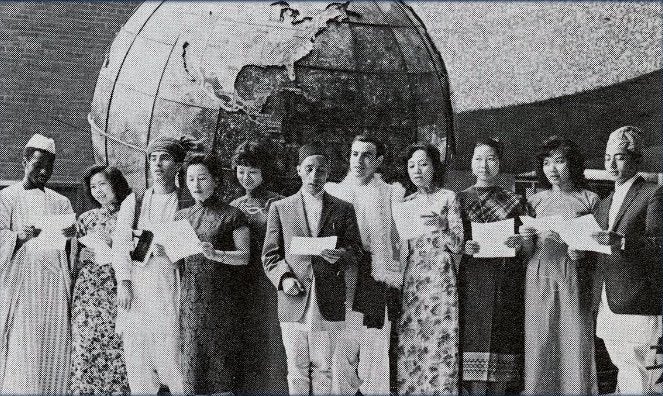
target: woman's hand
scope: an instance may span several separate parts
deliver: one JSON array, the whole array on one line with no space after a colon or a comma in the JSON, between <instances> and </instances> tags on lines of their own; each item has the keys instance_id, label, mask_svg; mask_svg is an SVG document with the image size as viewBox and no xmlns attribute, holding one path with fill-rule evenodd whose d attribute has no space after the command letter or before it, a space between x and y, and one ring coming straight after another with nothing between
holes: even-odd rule
<instances>
[{"instance_id":1,"label":"woman's hand","mask_svg":"<svg viewBox=\"0 0 663 396\"><path fill-rule=\"evenodd\" d=\"M557 232L551 230L545 233L545 239L547 239L555 242L559 244L565 244L565 243L561 237Z\"/></svg>"},{"instance_id":2,"label":"woman's hand","mask_svg":"<svg viewBox=\"0 0 663 396\"><path fill-rule=\"evenodd\" d=\"M515 235L509 236L505 242L505 245L510 248L518 250L523 247L523 239L522 235L517 234Z\"/></svg>"},{"instance_id":3,"label":"woman's hand","mask_svg":"<svg viewBox=\"0 0 663 396\"><path fill-rule=\"evenodd\" d=\"M117 299L118 305L121 309L129 310L131 306L132 298L133 300L132 284L130 280L122 280L118 285Z\"/></svg>"},{"instance_id":4,"label":"woman's hand","mask_svg":"<svg viewBox=\"0 0 663 396\"><path fill-rule=\"evenodd\" d=\"M473 240L469 240L465 242L464 252L465 254L471 256L479 252L480 248L480 247L479 243Z\"/></svg>"},{"instance_id":5,"label":"woman's hand","mask_svg":"<svg viewBox=\"0 0 663 396\"><path fill-rule=\"evenodd\" d=\"M521 235L523 239L529 240L533 240L537 233L537 229L530 227L521 227L519 230L519 234Z\"/></svg>"},{"instance_id":6,"label":"woman's hand","mask_svg":"<svg viewBox=\"0 0 663 396\"><path fill-rule=\"evenodd\" d=\"M212 243L208 242L201 242L200 245L203 251L203 255L208 259L211 260L215 260L216 258L216 251L213 246Z\"/></svg>"},{"instance_id":7,"label":"woman's hand","mask_svg":"<svg viewBox=\"0 0 663 396\"><path fill-rule=\"evenodd\" d=\"M93 250L89 248L85 247L83 247L80 252L79 260L82 262L89 262L87 261L94 262L95 260L95 254Z\"/></svg>"},{"instance_id":8,"label":"woman's hand","mask_svg":"<svg viewBox=\"0 0 663 396\"><path fill-rule=\"evenodd\" d=\"M429 226L433 226L442 231L448 230L448 225L447 212L446 207L440 214L433 212L430 214L425 214L421 215L421 218L424 219L424 224Z\"/></svg>"},{"instance_id":9,"label":"woman's hand","mask_svg":"<svg viewBox=\"0 0 663 396\"><path fill-rule=\"evenodd\" d=\"M340 249L323 249L321 252L321 257L331 264L335 264L342 256L346 251L346 249L342 248L338 248Z\"/></svg>"},{"instance_id":10,"label":"woman's hand","mask_svg":"<svg viewBox=\"0 0 663 396\"><path fill-rule=\"evenodd\" d=\"M585 252L583 251L576 250L572 249L568 249L567 254L569 258L573 261L577 261L583 259L585 256Z\"/></svg>"}]
</instances>

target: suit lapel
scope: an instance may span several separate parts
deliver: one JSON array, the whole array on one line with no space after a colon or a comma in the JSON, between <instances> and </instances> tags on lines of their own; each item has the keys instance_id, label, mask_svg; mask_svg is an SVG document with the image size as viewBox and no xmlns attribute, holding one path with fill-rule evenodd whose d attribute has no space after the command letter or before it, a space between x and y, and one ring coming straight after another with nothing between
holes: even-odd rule
<instances>
[{"instance_id":1,"label":"suit lapel","mask_svg":"<svg viewBox=\"0 0 663 396\"><path fill-rule=\"evenodd\" d=\"M614 194L614 189L608 197L601 202L597 210L596 215L597 220L602 230L608 230L609 222L609 212L612 202Z\"/></svg>"},{"instance_id":2,"label":"suit lapel","mask_svg":"<svg viewBox=\"0 0 663 396\"><path fill-rule=\"evenodd\" d=\"M321 234L327 222L331 216L332 209L330 208L331 204L330 199L327 193L325 191L323 194L323 200L321 213L320 220L318 228L318 234Z\"/></svg>"},{"instance_id":3,"label":"suit lapel","mask_svg":"<svg viewBox=\"0 0 663 396\"><path fill-rule=\"evenodd\" d=\"M626 211L637 195L639 191L642 186L643 180L642 178L638 177L629 189L619 210L616 216L611 229L613 231L616 229L619 223Z\"/></svg>"},{"instance_id":4,"label":"suit lapel","mask_svg":"<svg viewBox=\"0 0 663 396\"><path fill-rule=\"evenodd\" d=\"M303 198L301 192L298 192L294 201L294 222L298 224L302 235L307 237L311 237L311 232L308 225L307 215L305 210Z\"/></svg>"}]
</instances>

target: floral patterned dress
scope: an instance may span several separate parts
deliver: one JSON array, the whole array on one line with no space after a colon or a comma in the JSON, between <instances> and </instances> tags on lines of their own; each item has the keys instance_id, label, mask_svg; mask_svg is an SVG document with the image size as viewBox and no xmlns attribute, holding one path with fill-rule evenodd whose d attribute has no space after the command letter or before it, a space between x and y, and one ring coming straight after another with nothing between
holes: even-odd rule
<instances>
[{"instance_id":1,"label":"floral patterned dress","mask_svg":"<svg viewBox=\"0 0 663 396\"><path fill-rule=\"evenodd\" d=\"M459 253L463 242L463 228L459 207L453 192L442 189L434 193L425 195L416 193L407 198L419 200L422 207L427 207L448 219L447 229L439 229L421 237L409 241L407 265L405 269L402 297L402 314L398 328L398 347L397 378L399 394L459 394L459 325L457 275L457 268L451 253Z\"/></svg>"},{"instance_id":2,"label":"floral patterned dress","mask_svg":"<svg viewBox=\"0 0 663 396\"><path fill-rule=\"evenodd\" d=\"M93 259L87 257L93 257L87 247L82 247L77 258L75 271L77 275L72 298L72 346L71 393L76 394L129 394L129 389L121 337L115 333L115 326L117 311L116 299L117 289L114 272L109 260ZM103 207L80 214L78 221L78 238L93 232L109 238L115 226L118 207Z\"/></svg>"}]
</instances>

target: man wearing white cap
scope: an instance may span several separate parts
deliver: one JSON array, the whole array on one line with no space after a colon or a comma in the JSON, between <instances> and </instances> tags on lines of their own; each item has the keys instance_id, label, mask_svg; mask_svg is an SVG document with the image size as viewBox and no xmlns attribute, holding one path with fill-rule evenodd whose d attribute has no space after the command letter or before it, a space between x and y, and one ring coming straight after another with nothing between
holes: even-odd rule
<instances>
[{"instance_id":1,"label":"man wearing white cap","mask_svg":"<svg viewBox=\"0 0 663 396\"><path fill-rule=\"evenodd\" d=\"M54 246L37 237L45 226L53 224L54 215L63 218L71 217L71 225L62 230L63 237L74 237L75 231L73 211L69 199L44 186L52 174L55 157L55 145L52 139L36 134L26 144L23 154L24 177L22 181L6 188L0 192L0 394L62 394L68 391L70 363L69 310L71 279L69 264L63 246Z\"/></svg>"},{"instance_id":2,"label":"man wearing white cap","mask_svg":"<svg viewBox=\"0 0 663 396\"><path fill-rule=\"evenodd\" d=\"M661 335L661 304L663 281L662 258L663 189L652 183L647 182L636 173L642 154L642 143L641 132L637 127L625 126L614 131L609 137L605 154L605 167L615 182L615 191L601 201L595 215L598 222L604 230L593 235L598 242L612 247L612 254L599 254L597 279L601 289L601 299L597 321L597 335L603 339L611 359L618 369L617 391L628 394L657 394L661 392L661 385L655 383L661 374L661 370L648 370L647 367L662 363L656 360L656 351L650 347L657 344Z\"/></svg>"}]
</instances>

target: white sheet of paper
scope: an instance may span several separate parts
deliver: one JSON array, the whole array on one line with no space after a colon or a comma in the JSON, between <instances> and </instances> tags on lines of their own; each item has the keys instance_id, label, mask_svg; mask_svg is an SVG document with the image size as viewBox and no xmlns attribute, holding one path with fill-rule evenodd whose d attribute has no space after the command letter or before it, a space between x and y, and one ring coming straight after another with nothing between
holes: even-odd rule
<instances>
[{"instance_id":1,"label":"white sheet of paper","mask_svg":"<svg viewBox=\"0 0 663 396\"><path fill-rule=\"evenodd\" d=\"M62 234L62 230L69 227L75 223L75 213L68 213L70 214L54 215L47 215L40 219L41 231L39 235L35 240L36 245L39 250L65 250L67 239Z\"/></svg>"},{"instance_id":2,"label":"white sheet of paper","mask_svg":"<svg viewBox=\"0 0 663 396\"><path fill-rule=\"evenodd\" d=\"M112 255L112 250L110 246L103 240L93 234L88 234L78 238L78 241L87 247L93 250L95 254L97 262L102 264L110 262Z\"/></svg>"},{"instance_id":3,"label":"white sheet of paper","mask_svg":"<svg viewBox=\"0 0 663 396\"><path fill-rule=\"evenodd\" d=\"M520 216L520 219L523 224L523 227L528 227L536 229L539 232L544 233L542 232L554 231L559 233L564 227L564 221L563 217L559 215L554 215L556 216L551 216L535 218L528 216Z\"/></svg>"},{"instance_id":4,"label":"white sheet of paper","mask_svg":"<svg viewBox=\"0 0 663 396\"><path fill-rule=\"evenodd\" d=\"M585 251L590 251L608 254L611 254L611 247L599 244L595 239L591 237L591 234L602 230L593 215L589 214L580 217L565 221L563 229L559 231L560 236L569 247L571 249Z\"/></svg>"},{"instance_id":5,"label":"white sheet of paper","mask_svg":"<svg viewBox=\"0 0 663 396\"><path fill-rule=\"evenodd\" d=\"M407 240L421 236L433 231L436 227L425 224L426 219L420 217L424 214L430 215L434 211L431 209L425 210L421 204L416 198L402 203L397 203L392 206L392 213L399 236L402 240Z\"/></svg>"},{"instance_id":6,"label":"white sheet of paper","mask_svg":"<svg viewBox=\"0 0 663 396\"><path fill-rule=\"evenodd\" d=\"M472 240L478 242L480 247L478 252L473 257L482 258L515 257L515 249L507 247L505 243L508 238L514 234L514 218L495 222L483 223L471 223L472 229Z\"/></svg>"},{"instance_id":7,"label":"white sheet of paper","mask_svg":"<svg viewBox=\"0 0 663 396\"><path fill-rule=\"evenodd\" d=\"M167 256L173 263L186 257L203 252L199 239L193 228L185 218L184 220L155 224L152 229L154 236L154 242L163 245Z\"/></svg>"},{"instance_id":8,"label":"white sheet of paper","mask_svg":"<svg viewBox=\"0 0 663 396\"><path fill-rule=\"evenodd\" d=\"M294 236L291 241L289 252L293 255L320 255L321 251L325 249L336 249L337 236L321 237L306 237Z\"/></svg>"}]
</instances>

